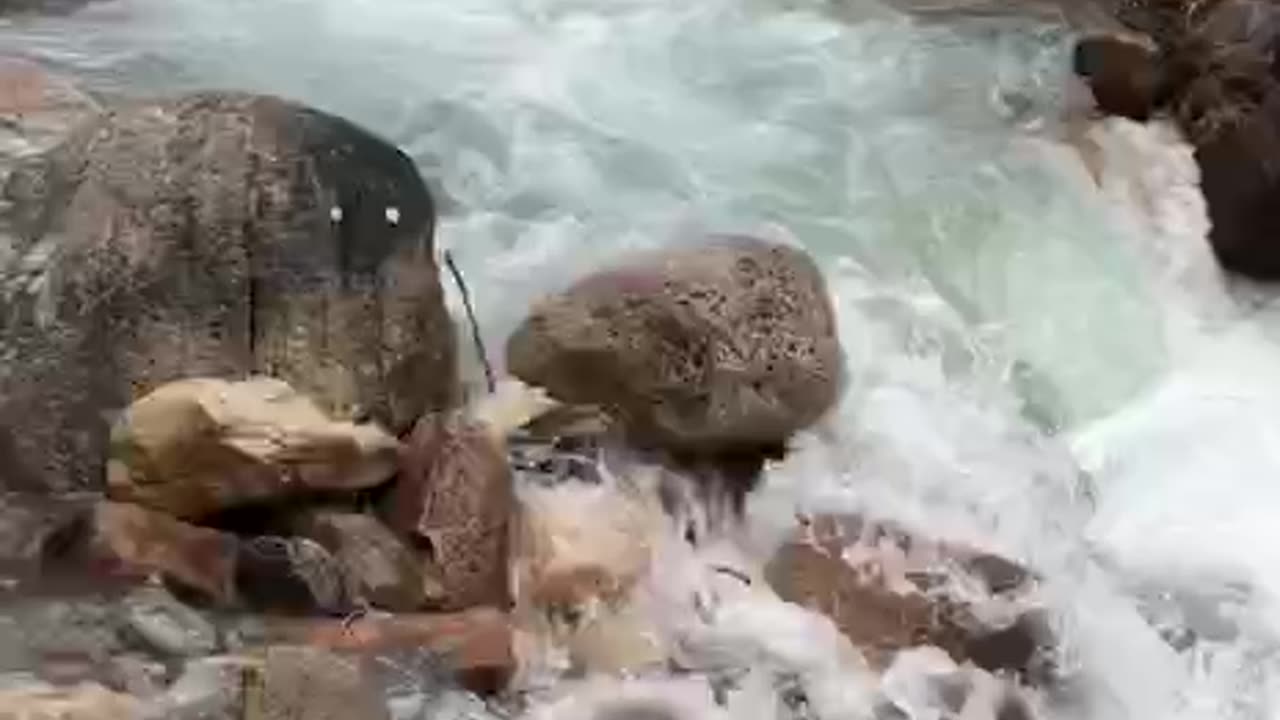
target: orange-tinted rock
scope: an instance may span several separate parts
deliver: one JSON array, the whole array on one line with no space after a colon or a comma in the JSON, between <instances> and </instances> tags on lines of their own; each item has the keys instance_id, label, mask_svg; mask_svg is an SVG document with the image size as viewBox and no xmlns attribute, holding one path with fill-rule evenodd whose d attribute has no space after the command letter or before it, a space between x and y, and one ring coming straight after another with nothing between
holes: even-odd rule
<instances>
[{"instance_id":1,"label":"orange-tinted rock","mask_svg":"<svg viewBox=\"0 0 1280 720\"><path fill-rule=\"evenodd\" d=\"M234 537L217 531L188 524L138 506L104 501L48 541L45 554L46 561L56 565L65 560L80 561L95 577L141 580L156 575L218 604L230 605L235 603L234 576L237 543Z\"/></svg>"},{"instance_id":2,"label":"orange-tinted rock","mask_svg":"<svg viewBox=\"0 0 1280 720\"><path fill-rule=\"evenodd\" d=\"M477 692L494 692L504 686L514 670L511 626L507 614L493 609L479 608L460 613L438 614L367 615L352 621L333 619L271 619L264 628L268 642L304 644L336 651L373 655L418 648L442 657L464 685Z\"/></svg>"},{"instance_id":3,"label":"orange-tinted rock","mask_svg":"<svg viewBox=\"0 0 1280 720\"><path fill-rule=\"evenodd\" d=\"M137 400L125 412L112 431L112 456L108 466L108 491L113 498L145 505L183 518L199 518L223 509L251 502L284 499L310 492L356 490L381 484L395 473L399 449L398 441L377 426L331 420L312 400L283 381L261 377L235 383L206 377L170 382Z\"/></svg>"},{"instance_id":4,"label":"orange-tinted rock","mask_svg":"<svg viewBox=\"0 0 1280 720\"><path fill-rule=\"evenodd\" d=\"M512 478L503 443L490 426L459 411L422 417L406 443L399 476L382 509L390 527L421 550L428 577L438 587L428 604L434 610L458 610L481 605L508 607L510 600L508 573L509 522L514 502Z\"/></svg>"},{"instance_id":5,"label":"orange-tinted rock","mask_svg":"<svg viewBox=\"0 0 1280 720\"><path fill-rule=\"evenodd\" d=\"M0 720L135 720L142 715L142 705L138 700L127 695L113 692L99 685L86 683L70 687L40 687L0 690Z\"/></svg>"},{"instance_id":6,"label":"orange-tinted rock","mask_svg":"<svg viewBox=\"0 0 1280 720\"><path fill-rule=\"evenodd\" d=\"M1034 576L1018 564L988 552L958 544L923 540L893 526L869 522L857 516L820 516L811 520L773 556L766 570L767 579L782 598L824 613L879 667L886 667L898 650L921 645L935 645L960 662L970 660L984 669L1039 677L1042 646L1050 641L1046 625L1035 610L1026 607L1010 626L988 627L979 622L964 602L949 595L943 580L958 572L986 585L989 592L1016 603L1020 591L1029 590Z\"/></svg>"}]
</instances>

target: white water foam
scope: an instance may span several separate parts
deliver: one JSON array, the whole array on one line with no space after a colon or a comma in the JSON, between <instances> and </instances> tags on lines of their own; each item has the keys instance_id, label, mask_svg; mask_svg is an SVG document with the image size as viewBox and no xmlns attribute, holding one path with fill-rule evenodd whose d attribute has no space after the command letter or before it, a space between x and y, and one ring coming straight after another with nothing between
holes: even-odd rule
<instances>
[{"instance_id":1,"label":"white water foam","mask_svg":"<svg viewBox=\"0 0 1280 720\"><path fill-rule=\"evenodd\" d=\"M1206 224L1189 153L1165 129L1113 122L1086 131L1093 162L1081 160L1078 135L1054 120L1064 106L1069 34L1052 26L999 17L958 30L921 24L869 0L845 0L836 14L815 3L655 0L133 0L69 20L0 29L0 42L67 67L114 91L218 86L281 93L342 114L390 136L410 152L447 202L438 242L454 250L476 294L489 346L496 349L531 299L630 248L652 246L703 228L761 233L802 243L821 261L829 280L853 374L840 408L777 469L749 508L763 547L776 540L796 509L870 510L936 536L982 541L1035 565L1047 578L1042 594L1061 635L1069 688L1042 708L1048 718L1262 719L1280 713L1280 668L1276 648L1280 539L1269 517L1280 507L1280 360L1271 312L1236 304L1204 248ZM745 599L725 611L739 653L808 669L818 718L868 717L875 703L843 665L821 620ZM926 656L894 669L884 688L911 720L944 716L911 681L939 670ZM724 714L693 684L648 679L632 690L665 697L695 717ZM784 718L766 681L746 682L732 717Z\"/></svg>"}]
</instances>

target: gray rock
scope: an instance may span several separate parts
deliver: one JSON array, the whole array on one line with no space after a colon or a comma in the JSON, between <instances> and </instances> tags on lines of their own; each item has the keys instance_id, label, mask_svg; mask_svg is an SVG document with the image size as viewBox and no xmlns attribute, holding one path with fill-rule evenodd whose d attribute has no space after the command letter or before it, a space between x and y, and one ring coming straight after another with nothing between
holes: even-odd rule
<instances>
[{"instance_id":1,"label":"gray rock","mask_svg":"<svg viewBox=\"0 0 1280 720\"><path fill-rule=\"evenodd\" d=\"M235 581L237 594L248 607L256 610L289 613L340 613L352 609L352 598L348 595L342 567L336 559L319 544L304 538L288 538L273 536L259 536L241 543L236 560Z\"/></svg>"},{"instance_id":2,"label":"gray rock","mask_svg":"<svg viewBox=\"0 0 1280 720\"><path fill-rule=\"evenodd\" d=\"M269 97L230 93L203 93L169 101L131 104L110 110L77 130L57 149L18 168L0 192L17 245L0 271L0 488L45 491L101 487L109 442L109 416L164 382L191 376L234 378L260 373L279 378L316 401L332 418L370 418L398 434L426 410L448 406L456 392L453 330L443 299L433 248L434 211L429 193L408 156L341 118Z\"/></svg>"},{"instance_id":3,"label":"gray rock","mask_svg":"<svg viewBox=\"0 0 1280 720\"><path fill-rule=\"evenodd\" d=\"M197 611L181 603L163 588L149 587L136 590L121 601L121 623L129 634L140 640L145 646L166 656L189 657L213 654L218 648L218 634L213 624Z\"/></svg>"},{"instance_id":4,"label":"gray rock","mask_svg":"<svg viewBox=\"0 0 1280 720\"><path fill-rule=\"evenodd\" d=\"M142 716L147 720L241 720L244 716L244 703L247 677L261 667L261 661L241 656L226 656L196 659L187 663L182 673L163 695L151 699Z\"/></svg>"},{"instance_id":5,"label":"gray rock","mask_svg":"<svg viewBox=\"0 0 1280 720\"><path fill-rule=\"evenodd\" d=\"M311 510L292 520L292 529L296 534L317 542L331 553L341 567L349 596L367 601L374 606L390 610L409 611L421 608L426 600L422 563L410 549L388 528L373 516L358 513L323 510Z\"/></svg>"},{"instance_id":6,"label":"gray rock","mask_svg":"<svg viewBox=\"0 0 1280 720\"><path fill-rule=\"evenodd\" d=\"M507 342L507 363L511 373L530 384L545 387L556 399L575 404L598 404L618 414L635 440L679 451L726 452L776 447L823 415L833 405L841 385L843 366L833 313L823 277L814 262L801 251L747 237L715 236L708 242L638 255L586 278L538 305Z\"/></svg>"},{"instance_id":7,"label":"gray rock","mask_svg":"<svg viewBox=\"0 0 1280 720\"><path fill-rule=\"evenodd\" d=\"M389 714L380 689L358 660L307 647L273 647L268 649L260 680L246 694L244 720L389 720Z\"/></svg>"},{"instance_id":8,"label":"gray rock","mask_svg":"<svg viewBox=\"0 0 1280 720\"><path fill-rule=\"evenodd\" d=\"M125 654L112 657L104 671L104 684L111 689L139 698L152 698L164 692L167 673L165 665L143 655L133 654Z\"/></svg>"}]
</instances>

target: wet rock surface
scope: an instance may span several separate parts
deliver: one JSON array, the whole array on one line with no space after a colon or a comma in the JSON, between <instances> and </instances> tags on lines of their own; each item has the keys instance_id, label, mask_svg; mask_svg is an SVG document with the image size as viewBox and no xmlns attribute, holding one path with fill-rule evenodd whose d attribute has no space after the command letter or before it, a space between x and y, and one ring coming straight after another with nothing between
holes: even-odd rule
<instances>
[{"instance_id":1,"label":"wet rock surface","mask_svg":"<svg viewBox=\"0 0 1280 720\"><path fill-rule=\"evenodd\" d=\"M394 432L404 430L427 409L446 406L455 391L452 327L444 306L432 245L434 215L431 199L412 162L395 148L340 118L271 97L207 92L172 100L130 104L112 109L80 127L52 153L21 164L1 191L11 235L19 239L0 268L0 339L0 487L51 492L102 486L109 428L104 416L168 381L190 376L239 377L259 372L288 382L334 417L375 419Z\"/></svg>"},{"instance_id":2,"label":"wet rock surface","mask_svg":"<svg viewBox=\"0 0 1280 720\"><path fill-rule=\"evenodd\" d=\"M842 359L825 282L812 260L801 251L747 237L715 236L703 244L640 254L592 275L536 305L507 343L507 365L513 374L567 403L599 404L620 417L635 441L670 449L712 453L774 448L824 414L834 402L842 381Z\"/></svg>"},{"instance_id":3,"label":"wet rock surface","mask_svg":"<svg viewBox=\"0 0 1280 720\"><path fill-rule=\"evenodd\" d=\"M198 612L183 604L162 588L148 587L136 590L121 600L120 622L129 637L164 657L195 657L212 654L219 649L219 638L215 626Z\"/></svg>"},{"instance_id":4,"label":"wet rock surface","mask_svg":"<svg viewBox=\"0 0 1280 720\"><path fill-rule=\"evenodd\" d=\"M132 404L113 428L107 490L114 499L136 503L183 518L199 518L238 504L286 499L309 492L362 489L381 484L395 473L400 446L396 439L376 426L331 421L311 400L279 380L261 378L237 383L204 378L167 383Z\"/></svg>"},{"instance_id":5,"label":"wet rock surface","mask_svg":"<svg viewBox=\"0 0 1280 720\"><path fill-rule=\"evenodd\" d=\"M969 660L987 671L1013 673L1034 682L1048 682L1052 670L1043 651L1054 642L1047 624L1034 605L1022 597L1034 587L1034 575L1016 563L999 556L958 545L926 541L903 530L856 516L819 516L811 519L772 558L765 572L770 583L783 599L823 612L877 667L888 667L898 652L908 648L930 645L942 649L957 662ZM955 594L946 585L957 577L982 583L1010 621L993 624L981 621L970 606L971 598Z\"/></svg>"},{"instance_id":6,"label":"wet rock surface","mask_svg":"<svg viewBox=\"0 0 1280 720\"><path fill-rule=\"evenodd\" d=\"M235 587L239 601L257 610L285 613L310 613L333 614L353 609L353 600L348 594L342 566L324 547L308 539L271 536L262 536L243 541L238 545L235 567Z\"/></svg>"}]
</instances>

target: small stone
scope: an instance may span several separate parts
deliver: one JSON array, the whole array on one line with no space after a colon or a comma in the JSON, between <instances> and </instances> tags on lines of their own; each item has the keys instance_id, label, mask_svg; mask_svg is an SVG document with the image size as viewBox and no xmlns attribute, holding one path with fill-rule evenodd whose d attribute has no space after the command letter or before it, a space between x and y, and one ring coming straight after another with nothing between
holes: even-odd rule
<instances>
[{"instance_id":1,"label":"small stone","mask_svg":"<svg viewBox=\"0 0 1280 720\"><path fill-rule=\"evenodd\" d=\"M290 538L271 536L259 536L241 543L236 561L235 584L238 596L247 606L257 610L291 613L340 613L351 609L351 598L347 595L342 568L336 559L320 545L304 538Z\"/></svg>"},{"instance_id":2,"label":"small stone","mask_svg":"<svg viewBox=\"0 0 1280 720\"><path fill-rule=\"evenodd\" d=\"M145 699L159 695L165 691L166 669L163 664L140 655L130 654L123 654L112 657L105 669L105 683L113 690L135 697Z\"/></svg>"},{"instance_id":3,"label":"small stone","mask_svg":"<svg viewBox=\"0 0 1280 720\"><path fill-rule=\"evenodd\" d=\"M151 587L137 590L122 600L124 626L148 647L168 656L189 657L213 654L218 648L218 636L215 627L200 613L178 601L164 589Z\"/></svg>"},{"instance_id":4,"label":"small stone","mask_svg":"<svg viewBox=\"0 0 1280 720\"><path fill-rule=\"evenodd\" d=\"M143 716L146 720L239 720L243 717L246 679L253 674L261 674L262 659L245 656L222 656L196 659L188 662L176 681L161 695L150 700Z\"/></svg>"},{"instance_id":5,"label":"small stone","mask_svg":"<svg viewBox=\"0 0 1280 720\"><path fill-rule=\"evenodd\" d=\"M291 530L298 535L315 541L329 551L341 566L347 586L346 591L350 597L363 599L376 607L400 611L420 610L426 600L426 588L420 565L413 552L376 518L358 513L324 510L312 510L302 514L291 522Z\"/></svg>"},{"instance_id":6,"label":"small stone","mask_svg":"<svg viewBox=\"0 0 1280 720\"><path fill-rule=\"evenodd\" d=\"M380 690L367 674L358 660L310 647L275 646L268 649L259 675L250 679L246 687L243 720L390 720Z\"/></svg>"}]
</instances>

